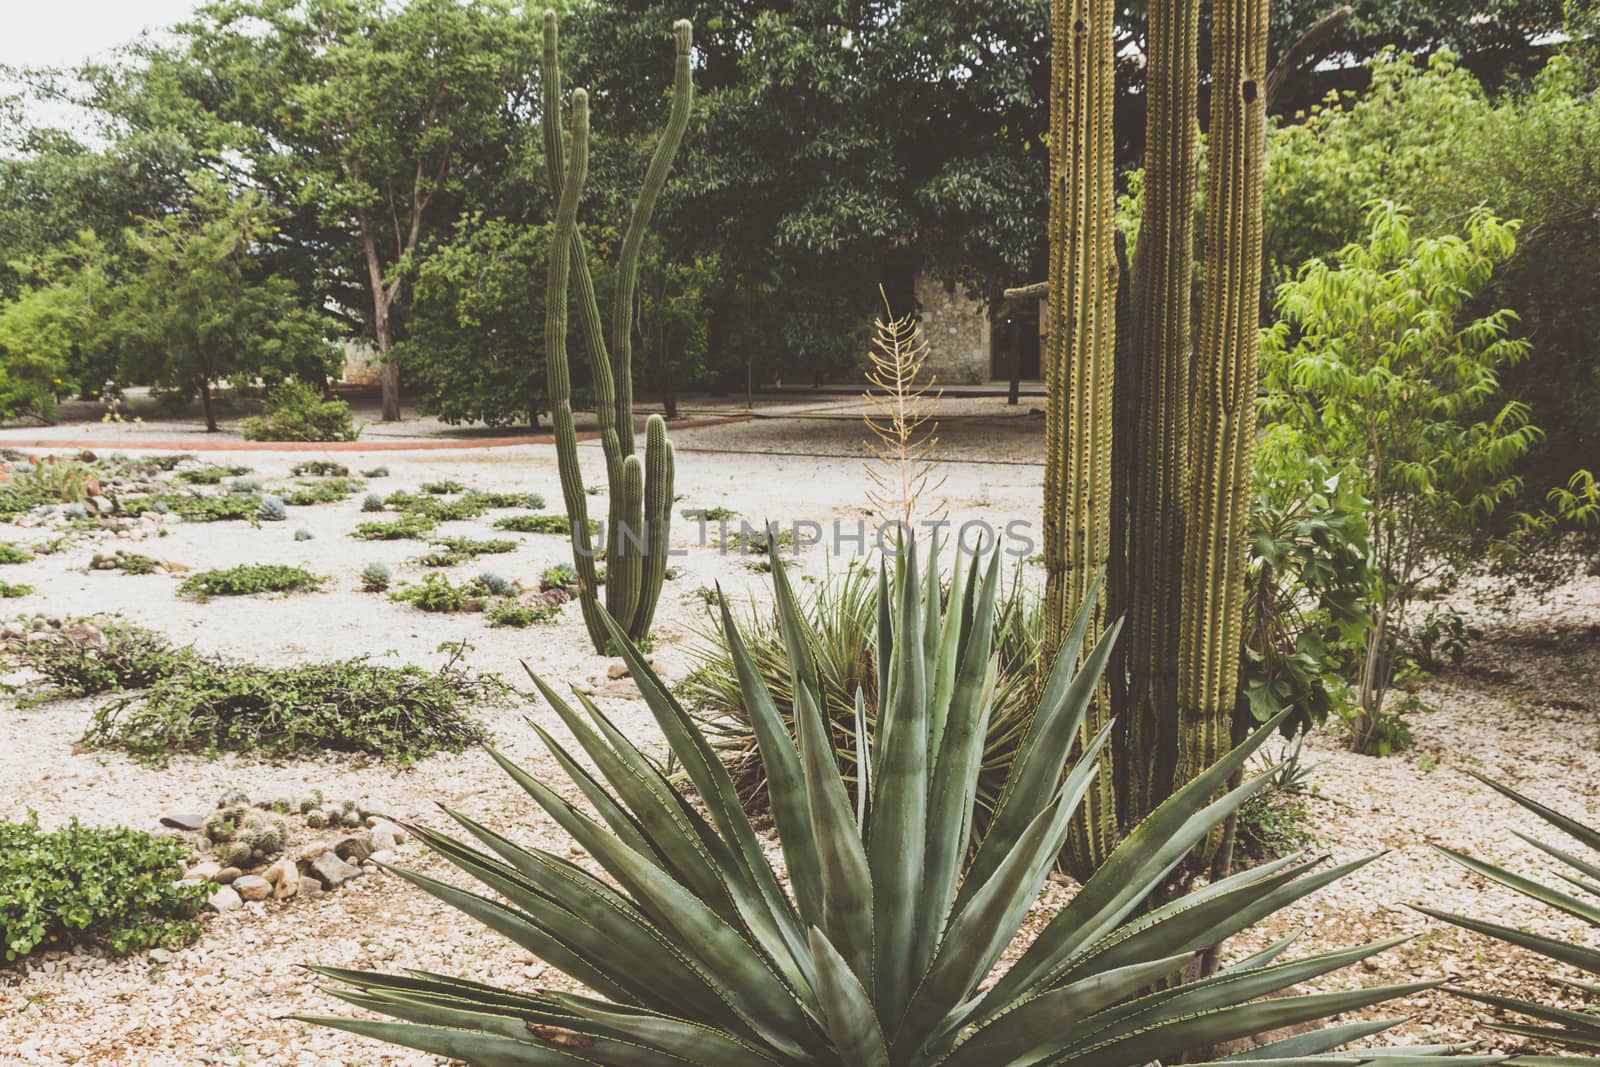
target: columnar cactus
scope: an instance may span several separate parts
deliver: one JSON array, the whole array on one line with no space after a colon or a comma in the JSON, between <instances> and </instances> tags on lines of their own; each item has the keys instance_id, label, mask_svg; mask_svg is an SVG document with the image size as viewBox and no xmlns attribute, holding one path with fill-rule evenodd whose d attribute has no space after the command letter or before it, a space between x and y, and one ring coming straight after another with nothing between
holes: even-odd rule
<instances>
[{"instance_id":1,"label":"columnar cactus","mask_svg":"<svg viewBox=\"0 0 1600 1067\"><path fill-rule=\"evenodd\" d=\"M1182 604L1178 688L1179 714L1178 781L1189 781L1229 749L1244 617L1245 526L1252 481L1262 249L1262 193L1265 146L1265 92L1268 0L1221 0L1213 6L1213 80L1204 257L1206 267L1191 416L1190 486ZM1223 841L1220 856L1226 867L1228 843Z\"/></svg>"},{"instance_id":2,"label":"columnar cactus","mask_svg":"<svg viewBox=\"0 0 1600 1067\"><path fill-rule=\"evenodd\" d=\"M1048 395L1044 535L1047 576L1045 643L1041 662L1052 662L1076 607L1093 599L1091 633L1103 629L1104 599L1095 594L1112 552L1111 503L1112 400L1116 298L1119 282L1115 245L1113 173L1114 11L1112 0L1053 0L1052 9L1050 292L1046 373ZM1105 754L1106 765L1080 806L1067 849L1074 868L1092 871L1110 851L1116 832L1115 781ZM1082 726L1084 741L1097 735L1111 714L1104 686Z\"/></svg>"},{"instance_id":3,"label":"columnar cactus","mask_svg":"<svg viewBox=\"0 0 1600 1067\"><path fill-rule=\"evenodd\" d=\"M1173 789L1177 743L1177 684L1185 528L1183 506L1187 487L1195 201L1197 189L1199 0L1174 0L1150 6L1148 29L1146 152L1140 229L1132 267L1129 321L1117 368L1117 502L1125 508L1126 560L1112 591L1113 602L1125 614L1125 696L1115 709L1124 733L1118 748L1119 794L1126 824L1153 810Z\"/></svg>"},{"instance_id":4,"label":"columnar cactus","mask_svg":"<svg viewBox=\"0 0 1600 1067\"><path fill-rule=\"evenodd\" d=\"M589 155L587 94L581 89L573 93L570 159L561 132L561 81L556 14L547 10L544 21L542 130L548 183L557 208L548 275L545 336L547 380L566 513L570 521L581 604L590 637L597 651L605 651L611 642L597 602L596 550L588 529L587 496L577 456L566 345L569 282L576 281L580 328L591 368L609 496L606 548L608 556L607 611L633 640L641 640L649 629L665 572L673 485L673 454L660 416L648 420L645 462L634 455L631 364L634 296L643 237L689 120L693 94L690 58L693 31L687 20L675 23L676 63L674 92L668 124L649 166L624 238L619 261L611 346L606 344L587 254L576 218Z\"/></svg>"}]
</instances>

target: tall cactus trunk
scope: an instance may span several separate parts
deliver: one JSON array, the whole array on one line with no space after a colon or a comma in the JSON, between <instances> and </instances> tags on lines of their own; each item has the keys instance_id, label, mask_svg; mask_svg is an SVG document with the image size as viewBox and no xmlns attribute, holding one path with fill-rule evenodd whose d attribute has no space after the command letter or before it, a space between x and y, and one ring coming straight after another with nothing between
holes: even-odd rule
<instances>
[{"instance_id":1,"label":"tall cactus trunk","mask_svg":"<svg viewBox=\"0 0 1600 1067\"><path fill-rule=\"evenodd\" d=\"M1119 280L1114 241L1113 190L1114 4L1109 0L1053 0L1052 11L1050 270L1049 326L1046 357L1047 403L1044 537L1047 577L1043 662L1050 663L1075 609L1088 599L1111 558L1111 462L1115 303ZM1092 870L1108 855L1116 834L1115 783L1109 755L1079 810L1068 844L1069 863L1079 873ZM1104 684L1083 726L1085 738L1097 735L1111 714ZM1105 604L1099 600L1089 630L1096 633L1104 626Z\"/></svg>"},{"instance_id":2,"label":"tall cactus trunk","mask_svg":"<svg viewBox=\"0 0 1600 1067\"><path fill-rule=\"evenodd\" d=\"M1252 481L1262 249L1262 194L1265 141L1265 91L1268 0L1219 0L1213 6L1213 78L1204 259L1206 265L1191 425L1189 517L1185 554L1178 687L1179 713L1178 780L1189 781L1230 747L1244 615L1245 526ZM1213 836L1214 869L1227 869L1229 832Z\"/></svg>"},{"instance_id":3,"label":"tall cactus trunk","mask_svg":"<svg viewBox=\"0 0 1600 1067\"><path fill-rule=\"evenodd\" d=\"M651 624L665 571L669 544L674 459L662 420L653 416L648 432L654 443L643 464L634 453L631 369L634 295L643 236L687 126L692 105L692 29L686 20L674 24L676 58L673 102L669 122L648 169L620 252L612 348L607 348L587 254L576 217L587 161L587 96L578 90L573 97L572 160L568 163L561 130L561 78L556 14L548 10L544 17L542 130L547 178L557 213L547 285L546 364L563 498L571 525L581 605L589 635L597 651L606 652L610 642L597 599L596 553L588 527L587 496L578 459L570 398L570 375L566 348L568 285L575 278L581 331L592 373L598 423L609 491L606 548L608 566L606 609L635 642L644 638Z\"/></svg>"},{"instance_id":4,"label":"tall cactus trunk","mask_svg":"<svg viewBox=\"0 0 1600 1067\"><path fill-rule=\"evenodd\" d=\"M1172 792L1177 761L1178 675L1188 463L1192 305L1198 148L1199 0L1172 0L1150 6L1148 32L1146 151L1141 223L1132 269L1128 335L1120 340L1117 373L1117 500L1125 519L1123 579L1112 586L1113 601L1126 616L1124 698L1115 705L1122 735L1118 749L1119 798L1123 825L1134 825Z\"/></svg>"}]
</instances>

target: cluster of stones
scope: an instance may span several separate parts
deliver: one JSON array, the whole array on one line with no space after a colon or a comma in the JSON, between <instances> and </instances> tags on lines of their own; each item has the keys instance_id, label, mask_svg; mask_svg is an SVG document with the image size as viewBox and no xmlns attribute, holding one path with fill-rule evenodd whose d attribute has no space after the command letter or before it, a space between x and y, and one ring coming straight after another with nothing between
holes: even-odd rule
<instances>
[{"instance_id":1,"label":"cluster of stones","mask_svg":"<svg viewBox=\"0 0 1600 1067\"><path fill-rule=\"evenodd\" d=\"M82 643L103 646L104 638L100 629L90 621L64 619L60 616L37 613L9 621L0 626L0 640L11 641L41 641L53 639L58 635L64 635Z\"/></svg>"},{"instance_id":2,"label":"cluster of stones","mask_svg":"<svg viewBox=\"0 0 1600 1067\"><path fill-rule=\"evenodd\" d=\"M237 911L247 902L321 896L364 874L371 864L392 862L398 849L409 837L403 828L377 814L366 812L352 802L321 805L320 796L307 797L299 807L307 829L344 828L352 831L330 840L319 840L288 848L288 815L295 814L286 799L248 801L241 793L225 793L212 813L172 811L159 820L170 831L192 833L197 854L212 853L185 870L182 880L216 885L206 905L216 912ZM239 837L233 837L233 827L239 827Z\"/></svg>"}]
</instances>

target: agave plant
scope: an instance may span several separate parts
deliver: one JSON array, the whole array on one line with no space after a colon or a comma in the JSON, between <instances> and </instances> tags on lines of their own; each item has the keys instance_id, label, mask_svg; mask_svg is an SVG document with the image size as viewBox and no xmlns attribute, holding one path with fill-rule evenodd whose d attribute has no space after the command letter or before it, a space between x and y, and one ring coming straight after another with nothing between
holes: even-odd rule
<instances>
[{"instance_id":1,"label":"agave plant","mask_svg":"<svg viewBox=\"0 0 1600 1067\"><path fill-rule=\"evenodd\" d=\"M829 729L844 780L853 797L856 787L856 695L861 694L869 740L877 728L878 694L876 662L877 590L875 576L869 568L852 563L845 571L799 591L796 601L800 635L815 672L820 695L819 706ZM976 794L977 831L983 831L1032 713L1042 622L1039 598L1022 583L1020 567L996 599L993 646L997 659L997 679ZM704 632L694 654L696 666L674 690L694 714L732 776L746 810L756 814L766 808L766 776L752 719L721 620ZM791 733L794 727L788 711L794 704L787 647L776 611L754 606L735 621L744 647ZM958 570L941 589L944 607L961 600L964 573Z\"/></svg>"},{"instance_id":2,"label":"agave plant","mask_svg":"<svg viewBox=\"0 0 1600 1067\"><path fill-rule=\"evenodd\" d=\"M311 1021L478 1064L748 1067L971 1067L1144 1064L1230 1040L1362 1009L1433 983L1268 997L1384 950L1384 942L1284 963L1285 940L1186 986L1172 982L1201 951L1367 861L1320 869L1316 862L1276 861L1143 912L1140 902L1216 823L1265 784L1259 777L1230 790L1225 783L1278 724L1271 722L1159 807L1018 953L1009 953L1047 878L1109 734L1104 730L1068 760L1115 637L1116 626L1086 649L1089 611L1080 612L1049 675L986 833L976 838L971 813L996 678L993 621L999 562L970 560L961 596L942 612L934 573L921 581L911 548L896 569L894 598L880 570L876 643L881 720L876 743L856 756L868 775L852 804L820 710L816 667L800 637L800 617L779 557L772 557L777 609L793 666L795 739L756 671L725 605L721 617L768 771L768 790L787 880L773 866L711 744L613 620L609 629L695 795L679 785L580 692L577 710L536 677L535 682L596 769L534 725L586 804L585 810L496 752L503 769L604 868L604 879L554 853L524 848L459 812L449 814L478 843L419 828L423 841L495 894L484 896L414 872L395 873L535 953L588 991L508 990L432 973L389 975L319 967L345 1002L401 1019L321 1018ZM1382 1030L1396 1020L1356 1021L1272 1042L1251 1052L1259 1062L1359 1063L1372 1054L1328 1052ZM1415 1048L1387 1063L1444 1050Z\"/></svg>"},{"instance_id":3,"label":"agave plant","mask_svg":"<svg viewBox=\"0 0 1600 1067\"><path fill-rule=\"evenodd\" d=\"M1489 1006L1536 1020L1540 1024L1498 1023L1495 1028L1511 1034L1542 1040L1590 1054L1600 1050L1600 1014L1510 997L1453 988L1452 993ZM1592 975L1600 976L1600 950L1478 919L1419 906L1418 911L1523 948ZM1470 870L1600 929L1600 907L1581 897L1510 872L1452 849L1435 846L1441 853ZM1480 774L1468 773L1592 850L1600 851L1600 831L1570 818ZM1514 830L1518 837L1560 862L1567 870L1557 867L1557 875L1589 897L1600 897L1600 865ZM1600 983L1551 979L1554 983L1584 994L1600 994ZM1576 1062L1594 1062L1587 1056Z\"/></svg>"}]
</instances>

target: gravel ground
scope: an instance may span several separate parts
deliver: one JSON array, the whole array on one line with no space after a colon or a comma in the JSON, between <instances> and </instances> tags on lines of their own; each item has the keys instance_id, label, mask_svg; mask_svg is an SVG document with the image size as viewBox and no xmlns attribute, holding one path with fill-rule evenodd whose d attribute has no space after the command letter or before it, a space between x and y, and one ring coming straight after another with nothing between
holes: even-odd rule
<instances>
[{"instance_id":1,"label":"gravel ground","mask_svg":"<svg viewBox=\"0 0 1600 1067\"><path fill-rule=\"evenodd\" d=\"M1600 656L1600 580L1583 579L1484 638L1464 663L1417 694L1433 710L1415 718L1416 747L1381 761L1349 755L1328 735L1306 745L1315 768L1312 828L1334 858L1389 850L1362 871L1239 939L1241 950L1302 929L1305 951L1404 933L1419 935L1356 977L1364 981L1447 976L1495 990L1529 985L1522 958L1408 911L1409 901L1493 916L1534 912L1439 858L1428 845L1447 844L1530 872L1539 866L1510 830L1533 822L1462 772L1478 768L1573 813L1593 815L1600 800L1594 683ZM340 1013L300 964L444 970L495 983L550 981L542 963L390 876L373 873L321 899L250 903L238 912L208 918L202 939L165 959L53 955L0 974L0 1063L412 1065L440 1062L287 1019L293 1013ZM285 524L169 524L170 535L129 545L86 540L65 552L6 569L5 579L33 584L39 592L6 608L63 615L113 612L209 650L276 664L366 654L432 666L441 662L440 642L469 640L468 665L518 680L520 661L556 681L588 685L634 737L654 729L628 681L607 678L608 661L590 651L575 604L555 624L521 631L488 628L480 616L431 616L359 591L360 568L377 560L414 579L419 542L362 543L346 535L360 516L360 494L345 503L292 509ZM481 752L434 756L405 771L349 757L274 765L229 755L213 761L178 756L164 771L77 746L93 704L66 700L22 709L8 696L0 713L0 818L16 819L35 808L46 825L70 819L153 828L163 810L210 803L225 790L298 795L314 786L409 820L433 821L440 800L528 842L564 851L567 843ZM680 508L724 506L748 518L839 522L848 535L867 516L860 495L864 432L848 400L794 406L782 417L678 433ZM950 516L1001 524L1037 518L1043 420L991 398L949 402L943 428ZM393 473L369 487L385 492L447 477L484 489L540 491L554 506L560 495L551 449L518 446L435 453L336 454L353 469L384 463ZM175 597L176 577L85 570L93 553L121 546L198 569L252 561L295 563L332 578L323 593L195 604ZM659 670L677 679L704 611L700 591L718 582L735 595L765 596L765 579L740 558L700 544L695 523L674 524L680 574L664 591L655 650ZM488 568L527 584L570 551L562 537L519 535L520 550L452 570L457 582ZM550 722L550 712L523 701L481 712L501 748L532 769L550 772L522 718ZM1476 1014L1469 1004L1433 991L1405 1003L1411 1034L1470 1036ZM307 455L206 453L204 462L249 464L269 486ZM440 535L500 536L490 517L441 527ZM401 847L404 863L433 874L442 866L413 843ZM801 570L815 576L834 566L820 546L805 553ZM48 531L11 528L3 538L27 544ZM584 465L598 469L598 447L583 446ZM1540 914L1534 928L1569 929Z\"/></svg>"}]
</instances>

